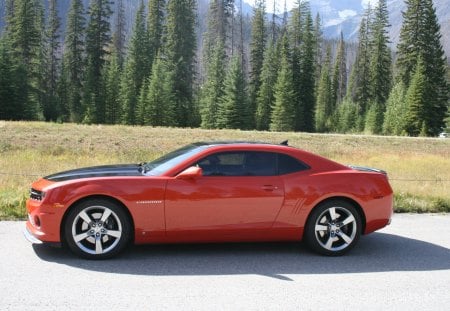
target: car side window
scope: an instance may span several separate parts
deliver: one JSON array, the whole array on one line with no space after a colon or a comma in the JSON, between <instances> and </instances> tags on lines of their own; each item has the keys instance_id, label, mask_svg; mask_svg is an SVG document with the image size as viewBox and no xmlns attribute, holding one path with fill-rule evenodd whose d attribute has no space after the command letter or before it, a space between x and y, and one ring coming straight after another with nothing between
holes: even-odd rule
<instances>
[{"instance_id":1,"label":"car side window","mask_svg":"<svg viewBox=\"0 0 450 311\"><path fill-rule=\"evenodd\" d=\"M226 153L220 153L211 155L199 161L197 165L202 168L204 176L244 176L244 166L245 152L228 152Z\"/></svg>"},{"instance_id":2,"label":"car side window","mask_svg":"<svg viewBox=\"0 0 450 311\"><path fill-rule=\"evenodd\" d=\"M197 165L202 168L204 176L271 176L282 175L304 170L309 168L307 165L289 155L270 152L246 151L240 152L227 152L210 155L198 162Z\"/></svg>"},{"instance_id":3,"label":"car side window","mask_svg":"<svg viewBox=\"0 0 450 311\"><path fill-rule=\"evenodd\" d=\"M292 173L309 169L309 166L294 158L288 155L284 154L279 154L278 159L278 174L281 175L288 174Z\"/></svg>"}]
</instances>

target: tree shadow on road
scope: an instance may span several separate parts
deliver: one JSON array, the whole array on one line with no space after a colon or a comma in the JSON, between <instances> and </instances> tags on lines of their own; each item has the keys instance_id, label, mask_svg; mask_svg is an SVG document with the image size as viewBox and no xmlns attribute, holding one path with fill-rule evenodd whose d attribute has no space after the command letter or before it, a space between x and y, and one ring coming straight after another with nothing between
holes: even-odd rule
<instances>
[{"instance_id":1,"label":"tree shadow on road","mask_svg":"<svg viewBox=\"0 0 450 311\"><path fill-rule=\"evenodd\" d=\"M262 275L285 280L291 280L285 275L294 274L333 274L401 271L430 271L450 269L450 250L444 247L422 241L384 233L374 233L368 236L363 236L357 246L348 254L342 257L325 257L311 253L302 243L261 243L215 244L149 245L132 247L118 258L100 261L78 259L66 249L53 248L43 245L34 245L35 252L42 260L53 262L87 270L111 273L157 276L164 275L227 275L250 274Z\"/></svg>"}]
</instances>

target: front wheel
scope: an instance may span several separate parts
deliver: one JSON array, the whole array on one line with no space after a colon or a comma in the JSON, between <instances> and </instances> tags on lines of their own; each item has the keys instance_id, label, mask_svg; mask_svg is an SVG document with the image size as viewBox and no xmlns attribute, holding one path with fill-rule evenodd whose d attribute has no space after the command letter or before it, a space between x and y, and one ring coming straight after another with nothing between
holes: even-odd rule
<instances>
[{"instance_id":1,"label":"front wheel","mask_svg":"<svg viewBox=\"0 0 450 311\"><path fill-rule=\"evenodd\" d=\"M94 199L80 203L70 210L67 216L64 228L65 239L69 247L75 254L88 259L103 259L110 258L116 255L125 248L130 239L131 233L131 225L126 214L120 206L113 202L101 199Z\"/></svg>"},{"instance_id":2,"label":"front wheel","mask_svg":"<svg viewBox=\"0 0 450 311\"><path fill-rule=\"evenodd\" d=\"M361 218L358 212L353 205L345 201L339 200L333 200L321 204L314 209L308 219L305 229L305 240L311 249L321 254L331 256L338 256L343 254L350 250L357 242L361 234Z\"/></svg>"}]
</instances>

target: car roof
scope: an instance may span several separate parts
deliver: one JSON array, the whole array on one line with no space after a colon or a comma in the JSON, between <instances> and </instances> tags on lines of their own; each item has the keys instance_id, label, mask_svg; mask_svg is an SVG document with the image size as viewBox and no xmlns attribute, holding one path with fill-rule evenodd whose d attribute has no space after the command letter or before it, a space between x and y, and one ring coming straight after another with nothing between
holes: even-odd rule
<instances>
[{"instance_id":1,"label":"car roof","mask_svg":"<svg viewBox=\"0 0 450 311\"><path fill-rule=\"evenodd\" d=\"M193 143L193 145L200 146L210 146L231 145L257 145L276 146L288 146L286 141L283 142L279 144L270 143L266 142L254 141L245 141L231 140L229 141L204 141Z\"/></svg>"}]
</instances>

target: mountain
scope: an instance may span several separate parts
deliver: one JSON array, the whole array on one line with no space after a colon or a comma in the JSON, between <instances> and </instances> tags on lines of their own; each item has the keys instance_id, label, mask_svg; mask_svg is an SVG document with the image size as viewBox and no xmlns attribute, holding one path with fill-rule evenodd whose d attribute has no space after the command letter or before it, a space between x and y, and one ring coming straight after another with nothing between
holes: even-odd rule
<instances>
[{"instance_id":1,"label":"mountain","mask_svg":"<svg viewBox=\"0 0 450 311\"><path fill-rule=\"evenodd\" d=\"M346 39L352 41L357 41L359 23L366 7L370 3L375 4L377 0L310 0L311 11L314 17L318 12L322 18L323 31L325 38L338 38L342 30ZM434 0L437 16L441 25L442 43L449 59L450 59L450 0ZM404 0L388 0L388 9L390 13L390 35L393 47L397 44L402 23L402 12L405 8ZM140 1L132 0L123 0L127 19L127 29L131 32L134 16ZM200 29L204 29L209 0L198 0L198 9L199 25ZM65 24L65 19L70 6L70 0L60 0L58 3L58 8L63 21L63 28ZM242 7L243 15L250 18L253 11L252 5L255 0L243 0ZM0 0L0 30L5 23L3 18L4 14L6 0ZM272 6L272 0L266 0L268 12ZM87 9L90 0L83 0ZM297 0L287 0L291 4ZM237 9L241 8L237 0ZM279 4L280 0L275 0Z\"/></svg>"}]
</instances>

